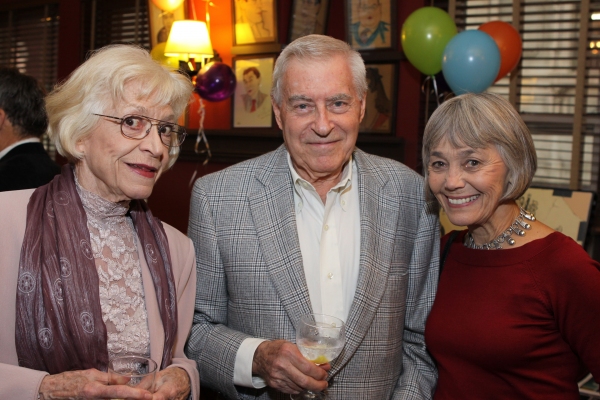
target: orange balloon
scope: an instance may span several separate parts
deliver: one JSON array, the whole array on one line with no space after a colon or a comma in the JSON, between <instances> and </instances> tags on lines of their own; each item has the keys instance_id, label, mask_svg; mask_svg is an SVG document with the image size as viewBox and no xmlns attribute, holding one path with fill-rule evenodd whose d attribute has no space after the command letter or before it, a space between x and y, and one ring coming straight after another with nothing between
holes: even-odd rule
<instances>
[{"instance_id":1,"label":"orange balloon","mask_svg":"<svg viewBox=\"0 0 600 400\"><path fill-rule=\"evenodd\" d=\"M172 12L182 4L184 0L152 0L153 3L160 9L164 11Z\"/></svg>"},{"instance_id":2,"label":"orange balloon","mask_svg":"<svg viewBox=\"0 0 600 400\"><path fill-rule=\"evenodd\" d=\"M518 32L511 24L501 21L491 21L481 25L478 29L487 33L493 38L499 48L501 59L500 69L494 83L506 75L515 68L519 61L522 51L522 41Z\"/></svg>"}]
</instances>

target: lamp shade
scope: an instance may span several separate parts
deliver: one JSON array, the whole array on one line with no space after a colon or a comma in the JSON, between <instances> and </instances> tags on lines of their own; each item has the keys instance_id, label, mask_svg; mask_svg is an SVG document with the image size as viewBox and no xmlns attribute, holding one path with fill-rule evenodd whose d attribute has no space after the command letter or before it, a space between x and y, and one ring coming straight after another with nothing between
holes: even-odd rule
<instances>
[{"instance_id":1,"label":"lamp shade","mask_svg":"<svg viewBox=\"0 0 600 400\"><path fill-rule=\"evenodd\" d=\"M192 20L180 20L174 22L171 28L169 36L167 40L164 52L167 57L185 55L191 58L210 58L214 56L211 41L208 32L207 26L205 22Z\"/></svg>"}]
</instances>

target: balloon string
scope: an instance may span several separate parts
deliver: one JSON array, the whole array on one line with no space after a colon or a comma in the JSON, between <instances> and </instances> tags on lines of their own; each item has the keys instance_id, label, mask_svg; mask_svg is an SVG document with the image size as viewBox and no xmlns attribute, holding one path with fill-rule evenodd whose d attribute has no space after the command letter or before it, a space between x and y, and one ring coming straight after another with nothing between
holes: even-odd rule
<instances>
[{"instance_id":1,"label":"balloon string","mask_svg":"<svg viewBox=\"0 0 600 400\"><path fill-rule=\"evenodd\" d=\"M437 86L435 76L431 76L431 79L433 83L433 85L435 96L436 102L438 107L440 106L439 95Z\"/></svg>"},{"instance_id":2,"label":"balloon string","mask_svg":"<svg viewBox=\"0 0 600 400\"><path fill-rule=\"evenodd\" d=\"M204 122L206 111L201 97L199 97L199 106L198 113L200 118L199 121L199 128L195 143L194 150L196 154L206 154L206 157L202 163L202 166L205 166L209 161L212 156L211 150L204 129ZM197 167L191 178L189 183L189 187L192 186L198 173ZM201 150L199 148L200 144L203 140L205 148Z\"/></svg>"}]
</instances>

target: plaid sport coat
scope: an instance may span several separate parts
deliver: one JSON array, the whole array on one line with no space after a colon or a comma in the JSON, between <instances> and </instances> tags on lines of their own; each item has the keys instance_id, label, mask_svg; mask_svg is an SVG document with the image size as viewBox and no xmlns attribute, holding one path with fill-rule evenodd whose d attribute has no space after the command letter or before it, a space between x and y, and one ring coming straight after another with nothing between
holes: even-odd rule
<instances>
[{"instance_id":1,"label":"plaid sport coat","mask_svg":"<svg viewBox=\"0 0 600 400\"><path fill-rule=\"evenodd\" d=\"M295 327L301 316L311 312L311 308L296 225L292 177L288 166L286 148L283 144L277 150L198 179L193 188L188 234L193 240L197 256L197 291L193 329L186 347L188 357L197 361L202 385L213 388L229 399L289 399L289 395L280 393L270 388L257 389L234 386L233 375L236 353L242 341L249 337L295 341ZM438 376L434 363L426 351L424 340L425 322L434 300L438 276L439 232L436 202L425 202L422 177L401 163L355 150L353 156L357 164L361 228L360 270L355 296L347 321L347 343L340 356L332 362L328 392L331 399L430 399Z\"/></svg>"}]
</instances>

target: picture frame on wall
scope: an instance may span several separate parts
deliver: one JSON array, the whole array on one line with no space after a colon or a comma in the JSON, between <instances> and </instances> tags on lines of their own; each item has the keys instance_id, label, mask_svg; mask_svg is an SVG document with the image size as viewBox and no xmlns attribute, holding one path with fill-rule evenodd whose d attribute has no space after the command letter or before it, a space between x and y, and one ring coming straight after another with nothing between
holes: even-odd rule
<instances>
[{"instance_id":1,"label":"picture frame on wall","mask_svg":"<svg viewBox=\"0 0 600 400\"><path fill-rule=\"evenodd\" d=\"M164 11L154 4L153 0L148 0L148 16L150 36L150 41L152 48L161 43L166 43L172 25L174 21L186 19L187 1L185 1L173 11Z\"/></svg>"},{"instance_id":2,"label":"picture frame on wall","mask_svg":"<svg viewBox=\"0 0 600 400\"><path fill-rule=\"evenodd\" d=\"M291 15L289 35L289 43L298 38L311 34L326 34L326 26L329 10L329 0L294 0L293 2Z\"/></svg>"},{"instance_id":3,"label":"picture frame on wall","mask_svg":"<svg viewBox=\"0 0 600 400\"><path fill-rule=\"evenodd\" d=\"M396 14L396 2L392 0L345 0L346 20L347 29L346 34L347 41L354 49L360 50L396 49L396 24L394 23Z\"/></svg>"},{"instance_id":4,"label":"picture frame on wall","mask_svg":"<svg viewBox=\"0 0 600 400\"><path fill-rule=\"evenodd\" d=\"M266 43L276 43L278 39L277 35L276 0L232 0L233 20L233 38L235 46L242 45L250 45Z\"/></svg>"},{"instance_id":5,"label":"picture frame on wall","mask_svg":"<svg viewBox=\"0 0 600 400\"><path fill-rule=\"evenodd\" d=\"M275 55L253 56L239 56L233 58L233 69L235 73L237 81L236 89L232 103L232 126L235 128L273 128L273 114L270 97L270 93L272 85L272 77L275 60Z\"/></svg>"},{"instance_id":6,"label":"picture frame on wall","mask_svg":"<svg viewBox=\"0 0 600 400\"><path fill-rule=\"evenodd\" d=\"M365 65L368 85L366 100L365 113L364 117L359 126L359 132L364 133L393 134L395 123L397 92L397 63L369 63Z\"/></svg>"}]
</instances>

